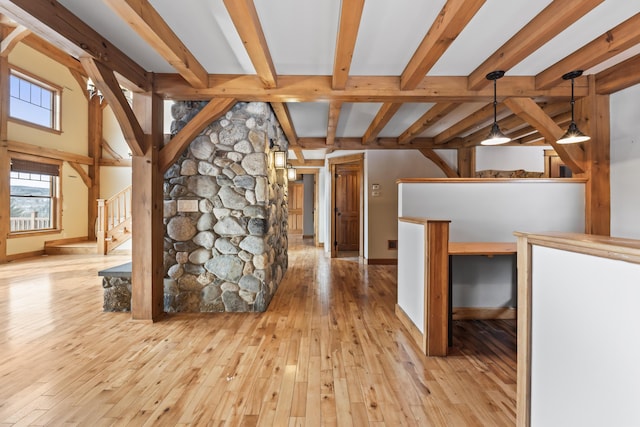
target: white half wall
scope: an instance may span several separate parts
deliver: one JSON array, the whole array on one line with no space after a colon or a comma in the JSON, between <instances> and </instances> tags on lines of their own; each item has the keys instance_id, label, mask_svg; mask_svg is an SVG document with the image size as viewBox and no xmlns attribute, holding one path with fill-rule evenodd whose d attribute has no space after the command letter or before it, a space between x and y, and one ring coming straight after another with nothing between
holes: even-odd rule
<instances>
[{"instance_id":1,"label":"white half wall","mask_svg":"<svg viewBox=\"0 0 640 427\"><path fill-rule=\"evenodd\" d=\"M610 96L611 136L610 180L611 198L611 236L640 239L640 192L637 187L640 182L640 84L614 94Z\"/></svg>"},{"instance_id":2,"label":"white half wall","mask_svg":"<svg viewBox=\"0 0 640 427\"><path fill-rule=\"evenodd\" d=\"M520 169L532 172L544 172L544 150L551 148L547 146L515 147L510 146L478 146L476 149L476 171L487 170L518 170Z\"/></svg>"}]
</instances>

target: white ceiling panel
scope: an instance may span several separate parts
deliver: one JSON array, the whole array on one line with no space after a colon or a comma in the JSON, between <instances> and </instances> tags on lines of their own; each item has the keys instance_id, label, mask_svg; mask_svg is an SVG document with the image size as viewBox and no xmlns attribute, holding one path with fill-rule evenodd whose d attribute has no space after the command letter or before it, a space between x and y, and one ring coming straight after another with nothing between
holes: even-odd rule
<instances>
[{"instance_id":1,"label":"white ceiling panel","mask_svg":"<svg viewBox=\"0 0 640 427\"><path fill-rule=\"evenodd\" d=\"M223 3L219 2L205 2L197 0L183 0L179 2L172 0L149 0L152 5L207 71L214 74L251 74L255 73L254 67ZM189 10L189 17L185 17L185 10Z\"/></svg>"},{"instance_id":2,"label":"white ceiling panel","mask_svg":"<svg viewBox=\"0 0 640 427\"><path fill-rule=\"evenodd\" d=\"M324 0L320 1L310 0L256 0L255 4L276 70L280 74L312 74L331 75L333 70L333 62L340 11L340 0Z\"/></svg>"},{"instance_id":3,"label":"white ceiling panel","mask_svg":"<svg viewBox=\"0 0 640 427\"><path fill-rule=\"evenodd\" d=\"M147 70L151 70L157 72L163 72L172 73L176 71L141 38L137 34L134 30L109 7L101 1L71 0L60 0L59 3L72 11L72 13L88 24L100 34L112 43L128 56Z\"/></svg>"},{"instance_id":4,"label":"white ceiling panel","mask_svg":"<svg viewBox=\"0 0 640 427\"><path fill-rule=\"evenodd\" d=\"M417 0L368 0L365 4L353 57L351 75L400 75L445 3L445 0L433 0L429 1Z\"/></svg>"},{"instance_id":5,"label":"white ceiling panel","mask_svg":"<svg viewBox=\"0 0 640 427\"><path fill-rule=\"evenodd\" d=\"M551 2L550 0L511 0L507 1L501 0L488 0L473 18L440 59L427 74L433 76L440 75L465 76L470 74L490 56Z\"/></svg>"},{"instance_id":6,"label":"white ceiling panel","mask_svg":"<svg viewBox=\"0 0 640 427\"><path fill-rule=\"evenodd\" d=\"M326 137L327 132L329 108L329 104L324 102L312 103L287 103L292 122L295 130L298 137Z\"/></svg>"},{"instance_id":7,"label":"white ceiling panel","mask_svg":"<svg viewBox=\"0 0 640 427\"><path fill-rule=\"evenodd\" d=\"M549 67L611 29L628 19L630 7L635 8L635 13L640 12L640 1L636 0L628 3L617 1L605 1L582 18L570 26L520 63L507 72L511 75L535 75ZM568 72L573 70L565 70Z\"/></svg>"},{"instance_id":8,"label":"white ceiling panel","mask_svg":"<svg viewBox=\"0 0 640 427\"><path fill-rule=\"evenodd\" d=\"M421 133L419 136L424 137L434 137L466 117L488 104L486 103L479 103L467 103L461 105L430 128Z\"/></svg>"},{"instance_id":9,"label":"white ceiling panel","mask_svg":"<svg viewBox=\"0 0 640 427\"><path fill-rule=\"evenodd\" d=\"M382 104L380 103L344 103L341 109L340 116L336 133L336 137L359 137L363 135L375 117Z\"/></svg>"},{"instance_id":10,"label":"white ceiling panel","mask_svg":"<svg viewBox=\"0 0 640 427\"><path fill-rule=\"evenodd\" d=\"M435 104L429 103L404 103L402 106L380 133L379 137L397 137L406 130L427 111Z\"/></svg>"}]
</instances>

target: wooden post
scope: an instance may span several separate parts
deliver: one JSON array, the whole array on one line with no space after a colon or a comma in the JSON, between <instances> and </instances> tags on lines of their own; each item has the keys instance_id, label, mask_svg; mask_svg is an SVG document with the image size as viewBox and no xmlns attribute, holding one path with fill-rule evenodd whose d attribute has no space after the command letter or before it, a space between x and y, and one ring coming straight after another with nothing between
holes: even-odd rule
<instances>
[{"instance_id":1,"label":"wooden post","mask_svg":"<svg viewBox=\"0 0 640 427\"><path fill-rule=\"evenodd\" d=\"M145 134L142 155L134 155L132 161L133 172L132 179L132 299L131 311L133 319L155 321L160 319L164 313L163 294L163 241L164 231L162 219L163 215L163 175L159 172L158 158L163 139L162 130L163 105L161 97L154 94L148 95L134 94L134 111Z\"/></svg>"},{"instance_id":2,"label":"wooden post","mask_svg":"<svg viewBox=\"0 0 640 427\"><path fill-rule=\"evenodd\" d=\"M7 263L7 236L10 231L10 203L6 203L10 200L10 184L9 179L10 173L10 160L8 150L8 144L7 125L9 110L9 65L7 56L0 56L0 175L3 179L0 179L0 216L0 263Z\"/></svg>"},{"instance_id":3,"label":"wooden post","mask_svg":"<svg viewBox=\"0 0 640 427\"><path fill-rule=\"evenodd\" d=\"M448 248L449 230L449 221L434 221L428 220L425 226L425 291L424 340L425 352L427 356L446 356L448 348L448 338L449 260Z\"/></svg>"},{"instance_id":4,"label":"wooden post","mask_svg":"<svg viewBox=\"0 0 640 427\"><path fill-rule=\"evenodd\" d=\"M475 176L475 147L469 147L467 148L458 148L457 151L458 169L458 173L461 178L471 178Z\"/></svg>"},{"instance_id":5,"label":"wooden post","mask_svg":"<svg viewBox=\"0 0 640 427\"><path fill-rule=\"evenodd\" d=\"M610 236L610 209L611 205L610 194L610 122L609 95L596 95L595 76L589 76L589 96L576 100L576 121L580 129L592 138L584 143L586 162L584 175L588 178L586 189L585 218L585 230L587 234Z\"/></svg>"},{"instance_id":6,"label":"wooden post","mask_svg":"<svg viewBox=\"0 0 640 427\"><path fill-rule=\"evenodd\" d=\"M100 173L101 145L103 129L103 108L99 101L99 97L95 96L88 101L88 154L93 160L93 164L89 165L88 170L88 174L91 179L91 184L88 189L88 205L87 210L88 214L87 235L89 240L93 240L97 238L95 229L97 217L97 199L100 198Z\"/></svg>"}]
</instances>

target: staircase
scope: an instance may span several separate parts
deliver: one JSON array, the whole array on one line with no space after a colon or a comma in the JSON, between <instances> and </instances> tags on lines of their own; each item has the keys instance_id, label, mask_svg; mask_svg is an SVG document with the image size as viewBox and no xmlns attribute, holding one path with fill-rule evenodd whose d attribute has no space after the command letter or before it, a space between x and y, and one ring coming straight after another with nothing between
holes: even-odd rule
<instances>
[{"instance_id":1,"label":"staircase","mask_svg":"<svg viewBox=\"0 0 640 427\"><path fill-rule=\"evenodd\" d=\"M109 199L98 199L98 210L96 235L97 237L97 253L104 255L111 253L122 244L131 238L131 185L124 189Z\"/></svg>"}]
</instances>

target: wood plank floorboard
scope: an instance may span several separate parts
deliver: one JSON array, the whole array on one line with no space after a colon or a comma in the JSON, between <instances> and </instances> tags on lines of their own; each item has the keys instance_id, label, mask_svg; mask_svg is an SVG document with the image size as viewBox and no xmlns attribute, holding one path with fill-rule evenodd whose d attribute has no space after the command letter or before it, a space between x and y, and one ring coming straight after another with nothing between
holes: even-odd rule
<instances>
[{"instance_id":1,"label":"wood plank floorboard","mask_svg":"<svg viewBox=\"0 0 640 427\"><path fill-rule=\"evenodd\" d=\"M395 316L397 266L367 265L349 257L331 260L323 251L298 238L292 238L289 250L289 269L266 313L171 314L156 324L132 321L127 313L102 313L102 286L97 271L129 261L129 256L69 255L43 256L0 265L0 426L78 425L83 426L508 426L515 425L516 331L515 321L454 321L454 344L447 358L424 357Z\"/></svg>"}]
</instances>

